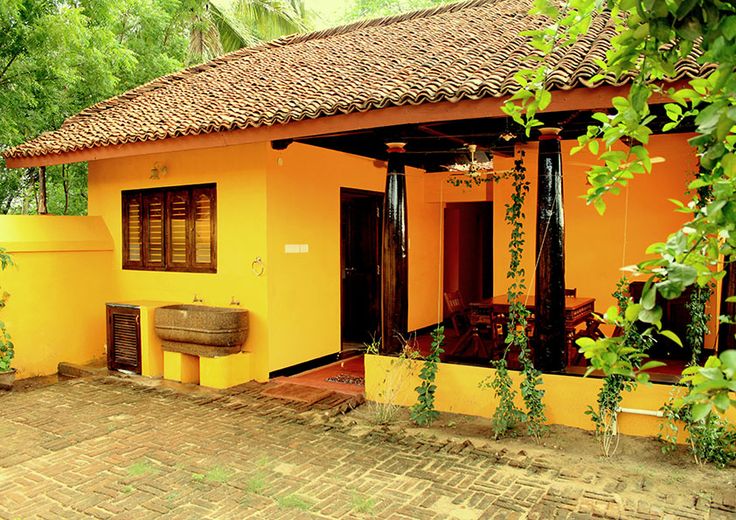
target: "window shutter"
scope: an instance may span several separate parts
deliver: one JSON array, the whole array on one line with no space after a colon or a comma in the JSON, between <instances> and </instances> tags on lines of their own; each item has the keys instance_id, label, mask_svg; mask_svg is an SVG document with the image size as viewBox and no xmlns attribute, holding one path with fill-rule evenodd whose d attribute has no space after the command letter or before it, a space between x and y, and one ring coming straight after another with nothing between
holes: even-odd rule
<instances>
[{"instance_id":1,"label":"window shutter","mask_svg":"<svg viewBox=\"0 0 736 520\"><path fill-rule=\"evenodd\" d=\"M189 227L190 217L190 192L187 190L173 191L167 194L167 206L168 216L166 221L168 237L167 244L168 248L167 255L167 266L170 268L185 268L189 265L190 249Z\"/></svg>"},{"instance_id":2,"label":"window shutter","mask_svg":"<svg viewBox=\"0 0 736 520\"><path fill-rule=\"evenodd\" d=\"M122 192L123 268L136 269L193 272L216 272L216 184L129 191Z\"/></svg>"},{"instance_id":3,"label":"window shutter","mask_svg":"<svg viewBox=\"0 0 736 520\"><path fill-rule=\"evenodd\" d=\"M198 269L203 268L215 269L215 259L215 202L213 189L193 189L194 213L194 267Z\"/></svg>"},{"instance_id":4,"label":"window shutter","mask_svg":"<svg viewBox=\"0 0 736 520\"><path fill-rule=\"evenodd\" d=\"M164 247L164 202L162 193L151 193L143 196L144 221L144 263L146 267L155 268L162 268L165 266Z\"/></svg>"},{"instance_id":5,"label":"window shutter","mask_svg":"<svg viewBox=\"0 0 736 520\"><path fill-rule=\"evenodd\" d=\"M123 194L123 258L123 263L124 267L140 267L143 265L142 258L142 206L140 194Z\"/></svg>"}]
</instances>

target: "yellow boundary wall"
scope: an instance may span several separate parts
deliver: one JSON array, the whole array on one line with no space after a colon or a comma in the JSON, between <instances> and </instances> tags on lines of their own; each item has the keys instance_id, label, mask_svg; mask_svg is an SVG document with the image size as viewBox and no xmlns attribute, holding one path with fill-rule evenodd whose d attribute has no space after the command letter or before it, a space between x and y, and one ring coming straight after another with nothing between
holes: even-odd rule
<instances>
[{"instance_id":1,"label":"yellow boundary wall","mask_svg":"<svg viewBox=\"0 0 736 520\"><path fill-rule=\"evenodd\" d=\"M0 313L0 320L4 321L15 345L15 358L11 366L17 369L18 378L54 374L60 361L84 364L105 356L105 303L110 295L110 280L113 269L113 242L104 221L97 217L28 216L0 216L0 246L7 249L17 266L5 270L0 276L0 287L11 295L7 305Z\"/></svg>"},{"instance_id":2,"label":"yellow boundary wall","mask_svg":"<svg viewBox=\"0 0 736 520\"><path fill-rule=\"evenodd\" d=\"M436 380L435 408L440 411L490 418L499 403L491 388L481 388L481 382L491 380L496 370L489 368L440 363ZM593 423L585 413L588 407L596 404L597 393L602 383L602 379L545 374L543 380L545 411L549 423L593 430ZM420 384L418 375L422 362L375 355L365 355L366 399L384 403L389 401L402 406L410 406L416 402L415 388ZM622 407L656 412L668 399L672 393L682 391L679 387L663 384L639 385L633 393L625 392ZM652 416L623 413L619 415L619 431L624 434L640 436L653 436L658 434L662 419ZM521 373L514 371L509 372L517 390L521 381ZM522 400L518 394L517 405L522 406ZM733 413L728 416L732 422L736 419Z\"/></svg>"}]
</instances>

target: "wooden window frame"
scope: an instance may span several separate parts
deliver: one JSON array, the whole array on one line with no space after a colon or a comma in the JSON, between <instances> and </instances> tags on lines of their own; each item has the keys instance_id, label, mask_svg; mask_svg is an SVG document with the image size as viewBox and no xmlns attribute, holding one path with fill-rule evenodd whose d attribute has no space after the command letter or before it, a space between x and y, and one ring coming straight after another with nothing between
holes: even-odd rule
<instances>
[{"instance_id":1,"label":"wooden window frame","mask_svg":"<svg viewBox=\"0 0 736 520\"><path fill-rule=\"evenodd\" d=\"M201 184L122 191L122 268L128 270L213 273L217 273L217 223L216 184ZM186 263L175 264L172 259L171 203L174 197L184 194L187 201L186 218ZM210 261L206 263L196 263L196 231L195 227L196 209L196 197L204 194L210 198ZM162 258L161 262L153 262L149 257L150 205L153 201L161 202L163 243ZM130 247L130 202L136 202L139 208L140 250L140 260L131 261L129 257Z\"/></svg>"}]
</instances>

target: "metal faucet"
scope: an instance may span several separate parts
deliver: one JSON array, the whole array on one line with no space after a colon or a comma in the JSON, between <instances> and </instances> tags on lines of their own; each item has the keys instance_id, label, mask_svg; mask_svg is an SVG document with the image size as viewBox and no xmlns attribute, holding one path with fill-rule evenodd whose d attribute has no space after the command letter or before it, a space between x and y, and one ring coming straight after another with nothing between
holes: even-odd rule
<instances>
[{"instance_id":1,"label":"metal faucet","mask_svg":"<svg viewBox=\"0 0 736 520\"><path fill-rule=\"evenodd\" d=\"M191 302L196 303L203 303L204 301L203 299L198 297L196 293L194 295L193 301Z\"/></svg>"},{"instance_id":2,"label":"metal faucet","mask_svg":"<svg viewBox=\"0 0 736 520\"><path fill-rule=\"evenodd\" d=\"M237 306L239 306L241 301L237 300L233 295L231 299L230 305Z\"/></svg>"}]
</instances>

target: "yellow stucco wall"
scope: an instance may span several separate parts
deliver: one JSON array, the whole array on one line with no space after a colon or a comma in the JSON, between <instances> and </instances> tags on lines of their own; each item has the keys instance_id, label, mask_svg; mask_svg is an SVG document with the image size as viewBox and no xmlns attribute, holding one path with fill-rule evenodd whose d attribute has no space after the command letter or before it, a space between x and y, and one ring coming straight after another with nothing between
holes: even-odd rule
<instances>
[{"instance_id":1,"label":"yellow stucco wall","mask_svg":"<svg viewBox=\"0 0 736 520\"><path fill-rule=\"evenodd\" d=\"M260 255L268 267L268 254L266 240L266 143L207 150L201 150L96 161L89 164L89 214L102 216L109 229L114 243L114 268L110 282L113 300L158 300L191 302L195 294L209 305L228 306L233 297L249 311L250 329L246 347L252 354L251 375L258 380L267 380L269 359L267 287L269 271L259 278L251 270L251 262ZM122 270L121 190L207 183L217 183L217 273L186 273ZM167 167L167 174L158 180L148 178L155 162Z\"/></svg>"},{"instance_id":2,"label":"yellow stucco wall","mask_svg":"<svg viewBox=\"0 0 736 520\"><path fill-rule=\"evenodd\" d=\"M268 160L268 209L269 305L271 357L270 368L275 370L339 351L341 322L340 221L340 188L349 188L383 192L386 174L385 165L375 164L372 160L300 144L293 144L283 151L271 151ZM424 201L424 173L408 168L407 183L409 246L409 328L413 330L436 323L439 297L437 274L438 268L440 205ZM309 252L305 254L286 254L285 244L308 244Z\"/></svg>"},{"instance_id":3,"label":"yellow stucco wall","mask_svg":"<svg viewBox=\"0 0 736 520\"><path fill-rule=\"evenodd\" d=\"M18 266L0 273L0 286L11 295L6 308L0 311L0 318L4 321L15 345L15 359L13 363L19 378L56 373L58 362L86 363L104 356L105 332L105 311L104 304L110 293L107 282L113 271L112 239L102 219L82 217L38 216L0 216L0 246L6 248Z\"/></svg>"},{"instance_id":4,"label":"yellow stucco wall","mask_svg":"<svg viewBox=\"0 0 736 520\"><path fill-rule=\"evenodd\" d=\"M495 371L489 368L440 363L436 380L435 408L440 411L490 418L498 405L498 399L491 388L481 388L481 381L490 381ZM602 383L602 379L547 374L542 375L543 382L545 413L549 423L593 430L593 424L585 412L589 406L595 406L598 392ZM416 402L417 397L415 389L420 383L418 376L422 361L404 361L385 356L365 355L366 398L371 401L386 402L390 399L395 405L410 406ZM667 401L673 390L673 385L653 384L648 386L640 385L635 392L625 392L621 407L641 410L656 411ZM641 436L653 436L658 434L662 419L652 416L621 413L618 420L619 431L626 434ZM517 390L522 378L520 372L510 371L510 375ZM732 409L728 415L730 422L736 422L736 410ZM523 409L523 403L519 392L516 405Z\"/></svg>"},{"instance_id":5,"label":"yellow stucco wall","mask_svg":"<svg viewBox=\"0 0 736 520\"><path fill-rule=\"evenodd\" d=\"M340 187L383 191L386 167L377 167L371 160L296 143L284 151L273 151L267 143L90 162L89 214L102 216L113 237L115 269L110 282L113 300L130 301L151 299L190 302L195 293L209 305L228 306L233 296L250 312L250 331L247 343L251 376L264 381L269 372L340 351ZM218 266L215 274L122 270L121 190L216 182L217 186L217 210ZM439 288L440 204L425 202L423 173L411 170L407 174L409 226L409 328L416 329L436 323L441 292ZM308 254L285 254L284 244L309 244ZM167 174L159 180L148 179L154 163L167 166ZM251 271L251 262L261 256L266 269L260 278Z\"/></svg>"}]
</instances>

